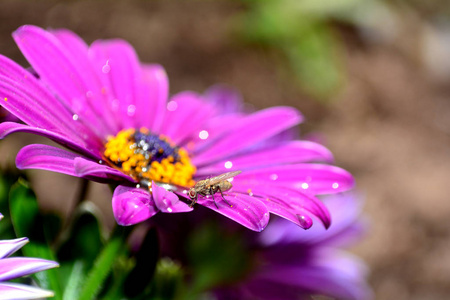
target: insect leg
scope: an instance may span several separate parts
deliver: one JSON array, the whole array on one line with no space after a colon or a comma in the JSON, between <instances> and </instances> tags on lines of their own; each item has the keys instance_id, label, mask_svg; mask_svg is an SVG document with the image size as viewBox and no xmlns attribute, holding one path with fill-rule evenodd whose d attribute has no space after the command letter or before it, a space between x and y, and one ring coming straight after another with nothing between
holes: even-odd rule
<instances>
[{"instance_id":1,"label":"insect leg","mask_svg":"<svg viewBox=\"0 0 450 300\"><path fill-rule=\"evenodd\" d=\"M224 202L231 207L233 206L224 198L224 196L222 190L221 190L219 185L218 190L219 190L221 195Z\"/></svg>"},{"instance_id":2,"label":"insect leg","mask_svg":"<svg viewBox=\"0 0 450 300\"><path fill-rule=\"evenodd\" d=\"M212 185L210 188L210 194L211 194L215 205L218 210L219 208L214 198L214 196L215 190L214 192Z\"/></svg>"},{"instance_id":3,"label":"insect leg","mask_svg":"<svg viewBox=\"0 0 450 300\"><path fill-rule=\"evenodd\" d=\"M194 200L191 200L191 204L190 202L189 206L191 209L196 203L198 198L198 194L196 195Z\"/></svg>"}]
</instances>

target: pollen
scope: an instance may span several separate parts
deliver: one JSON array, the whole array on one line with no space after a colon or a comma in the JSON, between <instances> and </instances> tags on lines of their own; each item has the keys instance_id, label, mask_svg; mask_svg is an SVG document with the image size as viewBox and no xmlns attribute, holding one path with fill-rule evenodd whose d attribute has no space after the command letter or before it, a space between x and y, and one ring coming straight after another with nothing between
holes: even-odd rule
<instances>
[{"instance_id":1,"label":"pollen","mask_svg":"<svg viewBox=\"0 0 450 300\"><path fill-rule=\"evenodd\" d=\"M105 145L104 156L112 165L140 182L145 181L153 181L177 185L185 187L191 187L196 183L192 178L196 171L195 167L192 163L186 150L173 144L166 136L153 134L146 128L140 129L128 129L120 131L116 136L109 137Z\"/></svg>"}]
</instances>

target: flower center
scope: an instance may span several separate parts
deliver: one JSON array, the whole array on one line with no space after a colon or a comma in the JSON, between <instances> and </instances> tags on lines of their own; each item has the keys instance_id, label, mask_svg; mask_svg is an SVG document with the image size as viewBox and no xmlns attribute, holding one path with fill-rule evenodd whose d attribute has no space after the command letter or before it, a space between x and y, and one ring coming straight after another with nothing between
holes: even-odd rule
<instances>
[{"instance_id":1,"label":"flower center","mask_svg":"<svg viewBox=\"0 0 450 300\"><path fill-rule=\"evenodd\" d=\"M132 129L121 130L115 137L109 137L105 147L104 155L113 165L140 182L156 181L187 187L193 186L195 182L192 178L197 169L192 164L186 150L172 144L167 137L155 135L151 133L146 128L141 128L140 130Z\"/></svg>"}]
</instances>

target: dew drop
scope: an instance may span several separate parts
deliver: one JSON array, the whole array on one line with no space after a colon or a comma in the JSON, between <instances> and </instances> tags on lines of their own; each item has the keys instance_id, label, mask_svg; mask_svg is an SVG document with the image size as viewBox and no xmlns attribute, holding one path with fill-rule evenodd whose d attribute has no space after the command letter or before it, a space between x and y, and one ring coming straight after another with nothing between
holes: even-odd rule
<instances>
[{"instance_id":1,"label":"dew drop","mask_svg":"<svg viewBox=\"0 0 450 300\"><path fill-rule=\"evenodd\" d=\"M178 106L177 102L173 101L169 101L167 104L167 109L170 111L174 111L176 110Z\"/></svg>"},{"instance_id":2,"label":"dew drop","mask_svg":"<svg viewBox=\"0 0 450 300\"><path fill-rule=\"evenodd\" d=\"M168 207L170 208L167 208L167 211L170 213L173 211L172 208Z\"/></svg>"},{"instance_id":3,"label":"dew drop","mask_svg":"<svg viewBox=\"0 0 450 300\"><path fill-rule=\"evenodd\" d=\"M200 130L199 137L199 138L203 140L207 139L209 135L208 131L204 130L202 130L201 132Z\"/></svg>"},{"instance_id":4,"label":"dew drop","mask_svg":"<svg viewBox=\"0 0 450 300\"><path fill-rule=\"evenodd\" d=\"M233 165L234 164L230 161L226 161L228 162L225 162L224 167L227 169L231 169Z\"/></svg>"},{"instance_id":5,"label":"dew drop","mask_svg":"<svg viewBox=\"0 0 450 300\"><path fill-rule=\"evenodd\" d=\"M80 117L76 114L74 114L72 118L73 118L74 121L77 121L79 118Z\"/></svg>"},{"instance_id":6,"label":"dew drop","mask_svg":"<svg viewBox=\"0 0 450 300\"><path fill-rule=\"evenodd\" d=\"M302 183L301 186L303 189L308 189L309 188L309 184L307 183Z\"/></svg>"},{"instance_id":7,"label":"dew drop","mask_svg":"<svg viewBox=\"0 0 450 300\"><path fill-rule=\"evenodd\" d=\"M111 106L111 107L113 111L117 111L119 106L119 102L120 103L118 99L114 99L113 101L112 99Z\"/></svg>"},{"instance_id":8,"label":"dew drop","mask_svg":"<svg viewBox=\"0 0 450 300\"><path fill-rule=\"evenodd\" d=\"M131 117L135 115L136 109L135 105L129 105L127 109L127 111L128 117L129 115Z\"/></svg>"},{"instance_id":9,"label":"dew drop","mask_svg":"<svg viewBox=\"0 0 450 300\"><path fill-rule=\"evenodd\" d=\"M270 177L270 179L274 181L278 179L278 175L276 174L271 174Z\"/></svg>"},{"instance_id":10,"label":"dew drop","mask_svg":"<svg viewBox=\"0 0 450 300\"><path fill-rule=\"evenodd\" d=\"M87 90L86 95L87 98L91 98L93 96L93 92L92 91L88 91Z\"/></svg>"},{"instance_id":11,"label":"dew drop","mask_svg":"<svg viewBox=\"0 0 450 300\"><path fill-rule=\"evenodd\" d=\"M335 182L335 183L332 184L332 188L335 189L337 189L339 186L339 184Z\"/></svg>"},{"instance_id":12,"label":"dew drop","mask_svg":"<svg viewBox=\"0 0 450 300\"><path fill-rule=\"evenodd\" d=\"M306 229L310 228L312 225L312 223L310 219L303 215L297 215L299 222L302 227Z\"/></svg>"},{"instance_id":13,"label":"dew drop","mask_svg":"<svg viewBox=\"0 0 450 300\"><path fill-rule=\"evenodd\" d=\"M102 72L106 74L110 72L111 68L109 65L109 60L107 60L105 64L102 68Z\"/></svg>"},{"instance_id":14,"label":"dew drop","mask_svg":"<svg viewBox=\"0 0 450 300\"><path fill-rule=\"evenodd\" d=\"M103 164L103 161L101 160L98 161L99 164Z\"/></svg>"}]
</instances>

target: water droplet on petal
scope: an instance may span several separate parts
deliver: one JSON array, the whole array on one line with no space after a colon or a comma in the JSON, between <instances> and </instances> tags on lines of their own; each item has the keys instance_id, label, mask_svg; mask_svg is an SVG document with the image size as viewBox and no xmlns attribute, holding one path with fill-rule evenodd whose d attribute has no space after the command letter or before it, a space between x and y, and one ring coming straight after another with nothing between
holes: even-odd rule
<instances>
[{"instance_id":1,"label":"water droplet on petal","mask_svg":"<svg viewBox=\"0 0 450 300\"><path fill-rule=\"evenodd\" d=\"M309 218L303 215L297 215L299 222L302 228L308 229L309 228L312 226L312 220Z\"/></svg>"},{"instance_id":2,"label":"water droplet on petal","mask_svg":"<svg viewBox=\"0 0 450 300\"><path fill-rule=\"evenodd\" d=\"M278 175L276 174L271 174L270 177L270 179L274 181L278 179Z\"/></svg>"},{"instance_id":3,"label":"water droplet on petal","mask_svg":"<svg viewBox=\"0 0 450 300\"><path fill-rule=\"evenodd\" d=\"M102 68L102 72L106 74L109 73L111 68L110 68L109 64L109 60L107 60L105 64Z\"/></svg>"},{"instance_id":4,"label":"water droplet on petal","mask_svg":"<svg viewBox=\"0 0 450 300\"><path fill-rule=\"evenodd\" d=\"M332 184L332 188L335 189L337 189L339 186L339 184L335 182L335 183Z\"/></svg>"},{"instance_id":5,"label":"water droplet on petal","mask_svg":"<svg viewBox=\"0 0 450 300\"><path fill-rule=\"evenodd\" d=\"M199 138L203 140L207 139L209 135L208 131L204 130L202 130L201 132L200 130L199 137Z\"/></svg>"},{"instance_id":6,"label":"water droplet on petal","mask_svg":"<svg viewBox=\"0 0 450 300\"><path fill-rule=\"evenodd\" d=\"M303 189L308 189L309 188L309 184L305 183L302 183L301 186Z\"/></svg>"},{"instance_id":7,"label":"water droplet on petal","mask_svg":"<svg viewBox=\"0 0 450 300\"><path fill-rule=\"evenodd\" d=\"M169 101L167 104L167 109L170 111L174 111L176 110L178 106L177 102L173 101Z\"/></svg>"},{"instance_id":8,"label":"water droplet on petal","mask_svg":"<svg viewBox=\"0 0 450 300\"><path fill-rule=\"evenodd\" d=\"M88 91L87 90L86 95L87 98L91 98L93 96L93 92L92 91Z\"/></svg>"},{"instance_id":9,"label":"water droplet on petal","mask_svg":"<svg viewBox=\"0 0 450 300\"><path fill-rule=\"evenodd\" d=\"M80 117L76 114L74 114L72 118L73 118L74 121L77 121L79 118Z\"/></svg>"},{"instance_id":10,"label":"water droplet on petal","mask_svg":"<svg viewBox=\"0 0 450 300\"><path fill-rule=\"evenodd\" d=\"M135 105L129 105L127 109L127 113L129 117L130 115L130 117L135 115L136 108Z\"/></svg>"},{"instance_id":11,"label":"water droplet on petal","mask_svg":"<svg viewBox=\"0 0 450 300\"><path fill-rule=\"evenodd\" d=\"M114 99L113 101L112 99L111 106L111 107L113 111L117 111L120 103L118 99Z\"/></svg>"},{"instance_id":12,"label":"water droplet on petal","mask_svg":"<svg viewBox=\"0 0 450 300\"><path fill-rule=\"evenodd\" d=\"M98 161L99 164L103 164L103 161L101 160Z\"/></svg>"},{"instance_id":13,"label":"water droplet on petal","mask_svg":"<svg viewBox=\"0 0 450 300\"><path fill-rule=\"evenodd\" d=\"M228 169L232 168L233 164L231 161L226 161L228 162L225 162L224 166L227 170Z\"/></svg>"},{"instance_id":14,"label":"water droplet on petal","mask_svg":"<svg viewBox=\"0 0 450 300\"><path fill-rule=\"evenodd\" d=\"M173 211L172 208L168 207L170 208L167 208L167 211L170 213Z\"/></svg>"}]
</instances>

